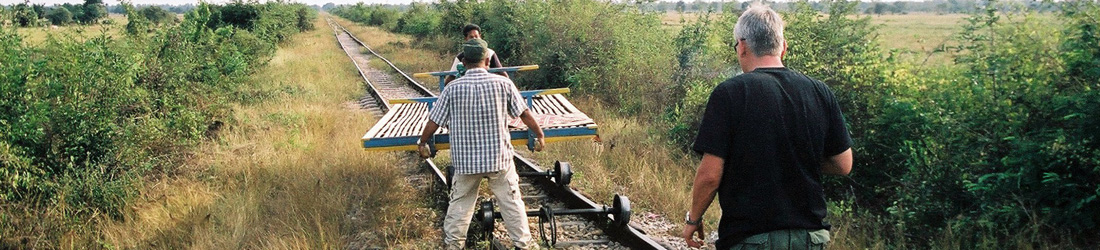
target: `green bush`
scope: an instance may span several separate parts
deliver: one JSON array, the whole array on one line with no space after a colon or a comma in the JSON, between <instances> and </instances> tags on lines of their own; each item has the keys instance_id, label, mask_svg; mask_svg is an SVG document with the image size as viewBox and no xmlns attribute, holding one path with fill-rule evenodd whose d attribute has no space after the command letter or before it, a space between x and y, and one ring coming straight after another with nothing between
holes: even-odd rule
<instances>
[{"instance_id":1,"label":"green bush","mask_svg":"<svg viewBox=\"0 0 1100 250\"><path fill-rule=\"evenodd\" d=\"M41 46L25 46L21 37L4 27L0 29L0 97L0 152L0 202L36 206L65 203L69 213L78 217L103 214L117 218L135 194L135 185L146 171L170 171L172 160L206 136L208 125L227 118L230 102L244 86L248 74L273 54L276 43L299 31L301 15L309 16L314 12L305 5L297 4L245 4L256 11L255 20L237 20L222 22L215 6L200 4L179 26L163 27L152 34L110 38L105 35L81 42L51 38ZM148 22L130 7L131 25L137 20ZM251 30L237 28L236 24L250 24ZM145 34L147 27L131 28ZM11 228L0 228L0 233L6 232Z\"/></svg>"},{"instance_id":2,"label":"green bush","mask_svg":"<svg viewBox=\"0 0 1100 250\"><path fill-rule=\"evenodd\" d=\"M441 14L437 11L430 9L430 6L419 3L413 3L407 11L403 14L397 22L396 28L399 32L413 35L419 38L426 37L433 34L439 29L439 25L441 18Z\"/></svg>"}]
</instances>

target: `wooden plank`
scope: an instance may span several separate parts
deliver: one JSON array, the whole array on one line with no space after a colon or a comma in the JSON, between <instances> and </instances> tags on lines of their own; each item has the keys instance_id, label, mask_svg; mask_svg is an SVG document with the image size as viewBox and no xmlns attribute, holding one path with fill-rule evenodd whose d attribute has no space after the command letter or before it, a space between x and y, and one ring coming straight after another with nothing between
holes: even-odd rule
<instances>
[{"instance_id":1,"label":"wooden plank","mask_svg":"<svg viewBox=\"0 0 1100 250\"><path fill-rule=\"evenodd\" d=\"M553 96L549 96L547 99L547 103L551 106L554 111L555 114L563 114L570 113L565 110L561 105L557 98Z\"/></svg>"},{"instance_id":2,"label":"wooden plank","mask_svg":"<svg viewBox=\"0 0 1100 250\"><path fill-rule=\"evenodd\" d=\"M554 97L554 103L555 101L557 107L560 108L561 112L566 113L574 113L574 112L570 110L565 106L564 102L568 101L564 101L565 97L561 95L559 95Z\"/></svg>"},{"instance_id":3,"label":"wooden plank","mask_svg":"<svg viewBox=\"0 0 1100 250\"><path fill-rule=\"evenodd\" d=\"M395 124L394 122L399 118L401 112L404 105L394 105L391 109L386 115L392 114L390 119L387 120L385 126L379 130L377 134L372 138L382 138L386 136Z\"/></svg>"},{"instance_id":4,"label":"wooden plank","mask_svg":"<svg viewBox=\"0 0 1100 250\"><path fill-rule=\"evenodd\" d=\"M383 127L387 125L390 118L391 120L395 112L387 112L382 118L378 120L374 126L364 135L363 139L366 140L375 137Z\"/></svg>"},{"instance_id":5,"label":"wooden plank","mask_svg":"<svg viewBox=\"0 0 1100 250\"><path fill-rule=\"evenodd\" d=\"M395 136L398 137L408 136L408 132L411 128L412 124L411 124L415 117L418 113L419 107L413 105L405 115L403 116L395 133Z\"/></svg>"},{"instance_id":6,"label":"wooden plank","mask_svg":"<svg viewBox=\"0 0 1100 250\"><path fill-rule=\"evenodd\" d=\"M395 119L391 121L389 125L386 130L383 130L384 134L379 137L394 137L398 136L397 132L400 128L400 124L403 118L408 112L411 106L412 105L402 105L401 109L396 109L399 113L395 115Z\"/></svg>"},{"instance_id":7,"label":"wooden plank","mask_svg":"<svg viewBox=\"0 0 1100 250\"><path fill-rule=\"evenodd\" d=\"M581 111L571 104L568 100L563 97L565 96L557 95L556 97L567 110L569 110L569 113L581 113Z\"/></svg>"}]
</instances>

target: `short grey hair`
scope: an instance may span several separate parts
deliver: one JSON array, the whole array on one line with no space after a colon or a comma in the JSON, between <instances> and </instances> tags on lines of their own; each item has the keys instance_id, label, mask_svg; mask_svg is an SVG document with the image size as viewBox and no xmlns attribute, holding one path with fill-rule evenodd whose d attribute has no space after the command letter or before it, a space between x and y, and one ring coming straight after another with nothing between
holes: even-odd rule
<instances>
[{"instance_id":1,"label":"short grey hair","mask_svg":"<svg viewBox=\"0 0 1100 250\"><path fill-rule=\"evenodd\" d=\"M779 56L781 52L782 54L784 38L783 30L785 25L780 15L769 7L758 2L756 2L743 12L736 23L734 31L735 39L739 40L743 39L747 41L749 48L757 57L767 55Z\"/></svg>"}]
</instances>

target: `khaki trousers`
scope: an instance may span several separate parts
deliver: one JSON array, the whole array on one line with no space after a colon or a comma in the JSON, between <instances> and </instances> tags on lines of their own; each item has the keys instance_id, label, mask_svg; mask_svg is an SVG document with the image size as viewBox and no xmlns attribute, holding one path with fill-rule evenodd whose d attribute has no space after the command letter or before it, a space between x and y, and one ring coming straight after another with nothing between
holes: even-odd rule
<instances>
[{"instance_id":1,"label":"khaki trousers","mask_svg":"<svg viewBox=\"0 0 1100 250\"><path fill-rule=\"evenodd\" d=\"M495 197L496 205L502 215L505 227L515 247L525 249L533 245L525 207L519 187L519 178L514 167L509 167L504 170L489 173L466 175L455 175L452 187L448 209L444 223L445 243L448 249L463 249L468 229L474 212L475 204L478 194L478 189L481 179L488 178L488 184Z\"/></svg>"},{"instance_id":2,"label":"khaki trousers","mask_svg":"<svg viewBox=\"0 0 1100 250\"><path fill-rule=\"evenodd\" d=\"M819 250L823 250L830 239L830 232L824 229L817 230L797 229L791 229L789 230L780 230L754 235L749 237L729 249L732 250L756 250L761 249L784 250L792 249Z\"/></svg>"}]
</instances>

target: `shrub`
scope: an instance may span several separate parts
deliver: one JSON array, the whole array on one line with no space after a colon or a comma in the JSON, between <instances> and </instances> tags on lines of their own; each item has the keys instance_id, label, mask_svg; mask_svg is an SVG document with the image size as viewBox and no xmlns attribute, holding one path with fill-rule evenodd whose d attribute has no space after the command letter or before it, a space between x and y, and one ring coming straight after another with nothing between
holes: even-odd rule
<instances>
[{"instance_id":1,"label":"shrub","mask_svg":"<svg viewBox=\"0 0 1100 250\"><path fill-rule=\"evenodd\" d=\"M30 207L58 207L71 225L97 214L118 218L134 195L141 176L149 171L171 171L172 163L190 147L204 138L208 125L227 116L229 102L240 90L247 75L272 54L276 43L297 32L301 10L309 8L300 4L267 3L263 4L244 4L238 8L257 10L254 20L233 19L229 22L220 22L222 16L214 15L216 7L202 3L178 26L166 27L151 35L144 35L146 29L135 24L145 16L128 7L131 32L141 31L143 35L112 38L103 35L82 42L52 38L42 45L25 46L21 37L6 29L0 29L0 90L0 147L0 202ZM239 23L249 25L264 36L236 27ZM9 224L0 224L0 234L9 235ZM28 216L42 215L59 211L31 211Z\"/></svg>"}]
</instances>

